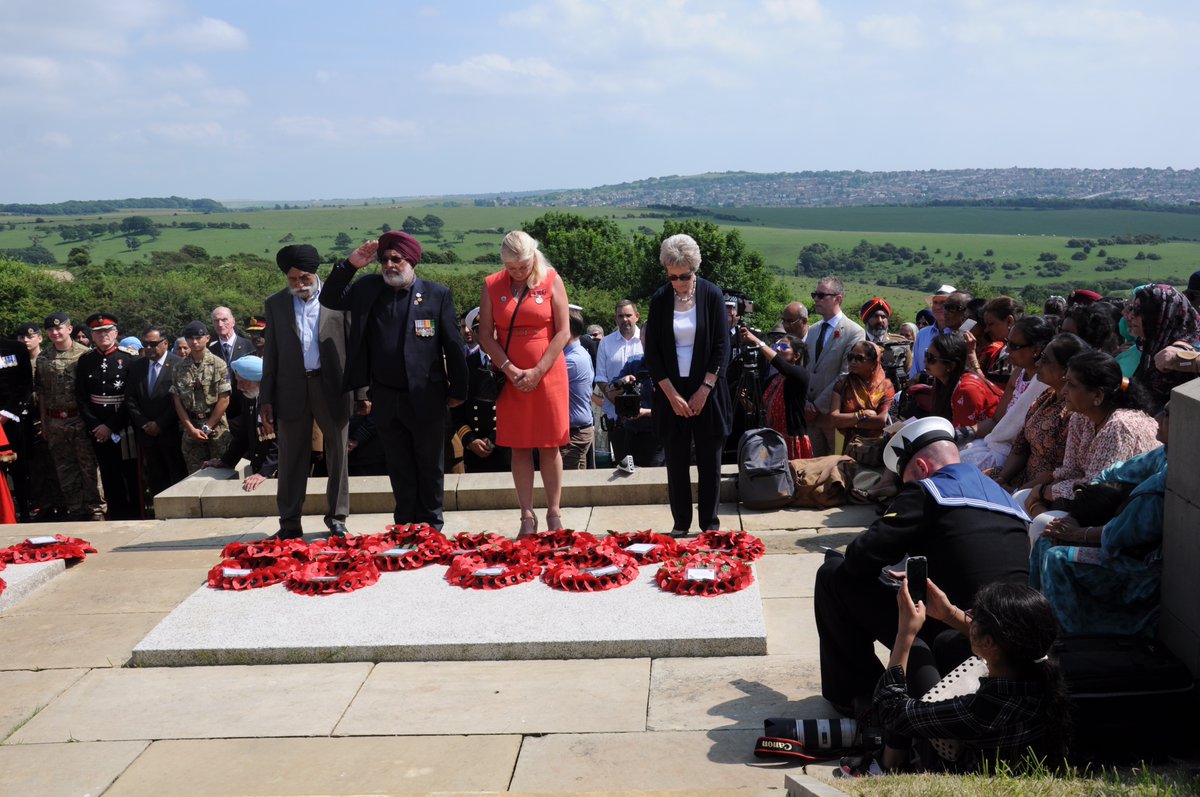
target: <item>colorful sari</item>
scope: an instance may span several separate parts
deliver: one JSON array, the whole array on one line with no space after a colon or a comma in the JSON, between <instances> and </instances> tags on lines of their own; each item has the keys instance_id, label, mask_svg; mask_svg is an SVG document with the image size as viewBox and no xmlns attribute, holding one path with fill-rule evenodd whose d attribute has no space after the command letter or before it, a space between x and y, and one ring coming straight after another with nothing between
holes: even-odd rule
<instances>
[{"instance_id":1,"label":"colorful sari","mask_svg":"<svg viewBox=\"0 0 1200 797\"><path fill-rule=\"evenodd\" d=\"M788 429L786 400L784 394L785 377L780 374L775 374L770 378L764 391L764 404L766 411L766 422L768 427L780 433L786 441L788 450L788 460L812 458L813 454L808 435L790 435Z\"/></svg>"}]
</instances>

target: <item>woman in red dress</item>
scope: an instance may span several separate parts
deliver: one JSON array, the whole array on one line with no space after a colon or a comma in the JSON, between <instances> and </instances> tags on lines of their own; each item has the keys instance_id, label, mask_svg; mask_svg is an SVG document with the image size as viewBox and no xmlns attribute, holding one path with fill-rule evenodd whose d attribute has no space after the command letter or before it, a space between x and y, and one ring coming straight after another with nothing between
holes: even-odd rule
<instances>
[{"instance_id":1,"label":"woman in red dress","mask_svg":"<svg viewBox=\"0 0 1200 797\"><path fill-rule=\"evenodd\" d=\"M567 295L562 281L539 250L537 241L518 229L506 235L500 251L504 269L486 278L480 301L480 343L495 368L506 374L508 381L496 403L496 445L511 448L513 477L521 510L520 536L537 532L537 521L533 509L534 474L533 450L538 448L547 507L546 524L549 530L562 529L560 505L563 466L559 448L569 442L569 395L566 365L562 353L569 338Z\"/></svg>"}]
</instances>

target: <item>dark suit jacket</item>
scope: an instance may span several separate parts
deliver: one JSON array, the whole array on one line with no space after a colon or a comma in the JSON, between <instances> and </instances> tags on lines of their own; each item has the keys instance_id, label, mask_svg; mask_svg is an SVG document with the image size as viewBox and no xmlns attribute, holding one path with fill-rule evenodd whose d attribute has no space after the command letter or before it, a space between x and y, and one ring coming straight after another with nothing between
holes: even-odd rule
<instances>
[{"instance_id":1,"label":"dark suit jacket","mask_svg":"<svg viewBox=\"0 0 1200 797\"><path fill-rule=\"evenodd\" d=\"M147 382L151 360L145 357L140 358L130 367L125 386L126 408L135 429L140 432L145 424L152 421L157 423L161 430L166 431L178 424L173 398L170 393L175 368L183 359L169 351L162 359L162 367L152 393L147 391Z\"/></svg>"},{"instance_id":2,"label":"dark suit jacket","mask_svg":"<svg viewBox=\"0 0 1200 797\"><path fill-rule=\"evenodd\" d=\"M410 303L407 328L394 333L405 335L404 356L411 404L422 420L442 425L448 397L460 400L468 398L469 377L455 309L450 291L446 286L416 277L410 289ZM373 305L382 290L390 290L380 274L370 274L354 279L356 270L346 260L334 266L318 297L322 305L331 309L351 312L351 328L343 386L347 390L369 386L371 379L368 345L366 337ZM420 337L414 332L417 320L433 321L435 329L432 337Z\"/></svg>"},{"instance_id":3,"label":"dark suit jacket","mask_svg":"<svg viewBox=\"0 0 1200 797\"><path fill-rule=\"evenodd\" d=\"M273 479L277 475L278 465L278 445L274 434L263 440L259 440L258 411L258 400L243 398L241 413L230 420L230 443L221 458L223 467L234 468L243 456L249 460L254 473Z\"/></svg>"},{"instance_id":4,"label":"dark suit jacket","mask_svg":"<svg viewBox=\"0 0 1200 797\"><path fill-rule=\"evenodd\" d=\"M267 322L262 381L259 404L271 404L274 415L284 421L301 417L306 405L307 381L296 321L292 294L286 289L266 298L265 311ZM346 360L346 343L350 329L350 317L348 313L322 306L319 311L316 342L320 355L321 374L317 378L324 392L326 403L344 420L349 419L351 400L343 384Z\"/></svg>"},{"instance_id":5,"label":"dark suit jacket","mask_svg":"<svg viewBox=\"0 0 1200 797\"><path fill-rule=\"evenodd\" d=\"M0 409L9 413L22 422L25 422L33 388L33 379L28 350L23 342L9 340L0 340Z\"/></svg>"},{"instance_id":6,"label":"dark suit jacket","mask_svg":"<svg viewBox=\"0 0 1200 797\"><path fill-rule=\"evenodd\" d=\"M226 362L220 338L214 336L210 341L207 348L216 356L224 361L227 365L231 362L244 356L257 354L253 343L248 338L235 334L235 338L230 359Z\"/></svg>"},{"instance_id":7,"label":"dark suit jacket","mask_svg":"<svg viewBox=\"0 0 1200 797\"><path fill-rule=\"evenodd\" d=\"M682 396L688 399L699 387L708 372L719 376L699 420L710 422L714 431L724 436L729 434L732 416L728 387L724 372L729 338L722 292L716 285L697 276L696 292L697 328L689 376L685 378L680 377L673 330L674 308L673 289L668 283L657 290L650 300L647 320L642 335L646 366L655 385L667 377ZM652 414L659 429L676 417L663 390L656 390Z\"/></svg>"}]
</instances>

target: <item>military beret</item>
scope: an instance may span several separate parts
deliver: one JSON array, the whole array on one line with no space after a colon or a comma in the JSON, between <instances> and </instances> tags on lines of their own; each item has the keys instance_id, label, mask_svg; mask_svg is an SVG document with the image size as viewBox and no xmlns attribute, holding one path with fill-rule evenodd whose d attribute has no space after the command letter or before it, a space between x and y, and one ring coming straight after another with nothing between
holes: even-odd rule
<instances>
[{"instance_id":1,"label":"military beret","mask_svg":"<svg viewBox=\"0 0 1200 797\"><path fill-rule=\"evenodd\" d=\"M202 321L196 320L187 324L184 328L183 333L184 337L191 337L205 335L209 335L209 329Z\"/></svg>"},{"instance_id":2,"label":"military beret","mask_svg":"<svg viewBox=\"0 0 1200 797\"><path fill-rule=\"evenodd\" d=\"M26 337L36 333L40 333L41 328L36 322L27 322L18 326L16 330L15 335L19 337Z\"/></svg>"},{"instance_id":3,"label":"military beret","mask_svg":"<svg viewBox=\"0 0 1200 797\"><path fill-rule=\"evenodd\" d=\"M46 317L42 326L46 329L53 329L65 324L69 323L69 317L66 313L60 312L55 312Z\"/></svg>"}]
</instances>

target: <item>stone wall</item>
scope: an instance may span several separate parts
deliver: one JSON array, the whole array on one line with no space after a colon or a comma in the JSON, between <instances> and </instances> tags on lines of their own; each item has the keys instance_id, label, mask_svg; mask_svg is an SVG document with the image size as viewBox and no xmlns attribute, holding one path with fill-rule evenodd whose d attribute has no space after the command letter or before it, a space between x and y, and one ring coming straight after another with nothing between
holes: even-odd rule
<instances>
[{"instance_id":1,"label":"stone wall","mask_svg":"<svg viewBox=\"0 0 1200 797\"><path fill-rule=\"evenodd\" d=\"M1200 379L1196 379L1173 391L1170 406L1170 436L1168 480L1165 509L1163 586L1160 636L1170 649L1187 664L1194 676L1200 677L1200 538Z\"/></svg>"}]
</instances>

